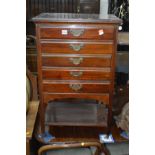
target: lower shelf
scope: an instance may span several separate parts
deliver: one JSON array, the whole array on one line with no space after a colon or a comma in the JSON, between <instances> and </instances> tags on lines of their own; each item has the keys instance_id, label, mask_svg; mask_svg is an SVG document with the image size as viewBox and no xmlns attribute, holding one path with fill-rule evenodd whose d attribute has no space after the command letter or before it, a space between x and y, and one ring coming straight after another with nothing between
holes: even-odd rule
<instances>
[{"instance_id":1,"label":"lower shelf","mask_svg":"<svg viewBox=\"0 0 155 155\"><path fill-rule=\"evenodd\" d=\"M108 111L105 105L97 103L91 102L93 103L87 102L79 102L81 103L73 102L62 102L58 101L56 102L52 102L48 104L46 111L45 121L45 125L60 126L90 126L107 127L107 119Z\"/></svg>"}]
</instances>

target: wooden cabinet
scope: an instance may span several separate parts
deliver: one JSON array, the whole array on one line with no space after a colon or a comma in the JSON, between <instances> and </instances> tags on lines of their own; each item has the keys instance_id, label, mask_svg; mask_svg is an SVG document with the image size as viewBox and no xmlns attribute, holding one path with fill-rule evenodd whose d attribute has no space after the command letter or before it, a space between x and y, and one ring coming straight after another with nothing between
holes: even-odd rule
<instances>
[{"instance_id":1,"label":"wooden cabinet","mask_svg":"<svg viewBox=\"0 0 155 155\"><path fill-rule=\"evenodd\" d=\"M38 53L38 68L39 90L41 105L40 113L41 119L41 123L42 131L44 131L45 125L45 110L48 102L57 99L73 98L90 99L94 99L102 103L107 105L108 109L106 122L101 118L99 122L97 120L94 124L94 126L100 126L105 128L109 131L112 115L112 100L114 88L115 59L117 43L117 34L118 24L122 21L112 15L109 15L105 17L101 17L97 14L76 14L54 13L56 14L48 13L44 13L32 19L36 24L37 45ZM72 120L73 118L72 122L59 122L56 120L47 124L54 125L75 125L73 116ZM101 109L94 113L99 116L104 112ZM81 126L89 124L89 120L84 123L77 122ZM54 112L51 112L51 115L54 115ZM90 113L89 111L88 120ZM80 120L82 121L82 117Z\"/></svg>"}]
</instances>

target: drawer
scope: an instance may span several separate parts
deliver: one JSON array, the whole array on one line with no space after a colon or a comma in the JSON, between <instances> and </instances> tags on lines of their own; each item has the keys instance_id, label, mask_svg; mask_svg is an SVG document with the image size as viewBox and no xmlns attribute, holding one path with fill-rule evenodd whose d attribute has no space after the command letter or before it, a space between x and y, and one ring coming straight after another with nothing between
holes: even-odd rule
<instances>
[{"instance_id":1,"label":"drawer","mask_svg":"<svg viewBox=\"0 0 155 155\"><path fill-rule=\"evenodd\" d=\"M84 56L82 55L76 56L72 55L74 56L68 55L70 56L62 55L44 55L43 53L42 58L42 65L44 66L61 67L107 67L111 66L111 55L109 54L105 55L91 56Z\"/></svg>"},{"instance_id":2,"label":"drawer","mask_svg":"<svg viewBox=\"0 0 155 155\"><path fill-rule=\"evenodd\" d=\"M110 80L111 78L111 69L109 68L105 68L99 69L101 68L91 69L86 69L82 68L78 69L60 68L43 68L42 71L42 75L43 79L58 80Z\"/></svg>"},{"instance_id":3,"label":"drawer","mask_svg":"<svg viewBox=\"0 0 155 155\"><path fill-rule=\"evenodd\" d=\"M57 25L44 25L40 27L40 39L89 39L106 40L113 40L114 38L114 26L102 25L93 26L79 25L65 25L61 26Z\"/></svg>"},{"instance_id":4,"label":"drawer","mask_svg":"<svg viewBox=\"0 0 155 155\"><path fill-rule=\"evenodd\" d=\"M50 42L46 41L41 41L41 47L42 53L51 53L72 54L109 54L113 52L113 42L111 41L103 42L96 42L78 41L54 41Z\"/></svg>"},{"instance_id":5,"label":"drawer","mask_svg":"<svg viewBox=\"0 0 155 155\"><path fill-rule=\"evenodd\" d=\"M44 92L55 93L73 93L77 92L78 93L104 93L109 92L110 88L110 82L107 81L103 82L89 82L77 81L79 82L73 81L49 81L45 80L47 81L43 81L43 90Z\"/></svg>"}]
</instances>

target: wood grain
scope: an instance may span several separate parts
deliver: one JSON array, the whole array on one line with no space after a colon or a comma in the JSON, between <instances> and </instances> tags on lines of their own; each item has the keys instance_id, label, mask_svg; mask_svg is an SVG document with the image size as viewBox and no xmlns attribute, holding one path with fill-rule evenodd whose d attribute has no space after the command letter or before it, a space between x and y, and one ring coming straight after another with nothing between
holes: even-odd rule
<instances>
[{"instance_id":1,"label":"wood grain","mask_svg":"<svg viewBox=\"0 0 155 155\"><path fill-rule=\"evenodd\" d=\"M43 79L56 80L110 80L111 78L111 72L110 67L108 68L79 68L81 69L74 68L65 67L67 68L54 67L50 68L51 67L45 67L42 69Z\"/></svg>"},{"instance_id":2,"label":"wood grain","mask_svg":"<svg viewBox=\"0 0 155 155\"><path fill-rule=\"evenodd\" d=\"M53 101L59 99L93 99L99 101L104 104L107 105L109 104L109 94L107 93L92 93L94 94L90 93L48 93L50 92L46 93L44 91L43 95L45 107L49 102L49 101Z\"/></svg>"},{"instance_id":3,"label":"wood grain","mask_svg":"<svg viewBox=\"0 0 155 155\"><path fill-rule=\"evenodd\" d=\"M42 53L49 53L54 54L52 53L67 54L111 54L113 49L113 42L95 42L89 41L91 42L85 41L76 40L74 41L66 41L62 40L56 41L49 41L45 40L47 41L41 41L41 45ZM71 47L71 45L73 46L78 45L82 45L81 49L78 51L73 50Z\"/></svg>"},{"instance_id":4,"label":"wood grain","mask_svg":"<svg viewBox=\"0 0 155 155\"><path fill-rule=\"evenodd\" d=\"M90 82L86 81L88 82L78 81L47 81L49 82L45 81L43 83L43 90L44 92L57 93L72 93L76 92L83 93L104 93L109 91L110 86L110 82ZM76 85L80 85L81 88L78 90L74 90L71 86L71 85L76 86Z\"/></svg>"},{"instance_id":5,"label":"wood grain","mask_svg":"<svg viewBox=\"0 0 155 155\"><path fill-rule=\"evenodd\" d=\"M46 54L42 55L42 65L44 66L61 67L107 67L111 66L111 57L110 53L109 55L103 55L99 56L93 55L88 56L80 55L44 55ZM80 58L82 60L77 65L72 61L77 60L78 60L78 62Z\"/></svg>"},{"instance_id":6,"label":"wood grain","mask_svg":"<svg viewBox=\"0 0 155 155\"><path fill-rule=\"evenodd\" d=\"M79 25L72 25L72 27L66 26L63 25L63 27L57 28L59 26L55 26L54 28L53 24L51 28L51 26L49 26L45 28L42 27L40 30L41 35L41 39L88 39L86 40L90 39L105 40L112 40L113 38L113 33L114 29L109 27L101 26L100 28L96 27L90 27L89 29L89 24L87 27L87 25L79 27ZM78 30L83 30L83 33L81 35L77 36L72 35L71 31L76 31ZM103 33L105 34L100 35L99 32L99 30L103 30ZM64 35L62 34L64 30L67 31L67 35Z\"/></svg>"}]
</instances>

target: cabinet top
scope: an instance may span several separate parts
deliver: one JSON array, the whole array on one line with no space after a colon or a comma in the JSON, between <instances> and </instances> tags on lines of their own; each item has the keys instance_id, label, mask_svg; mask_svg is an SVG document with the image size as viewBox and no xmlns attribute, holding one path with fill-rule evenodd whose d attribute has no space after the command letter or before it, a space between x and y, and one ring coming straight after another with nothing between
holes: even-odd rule
<instances>
[{"instance_id":1,"label":"cabinet top","mask_svg":"<svg viewBox=\"0 0 155 155\"><path fill-rule=\"evenodd\" d=\"M32 21L37 22L67 22L72 23L70 22L85 23L114 23L119 24L123 21L114 15L110 14L105 15L99 14L84 14L68 13L41 13L41 14L33 18L32 17Z\"/></svg>"}]
</instances>

